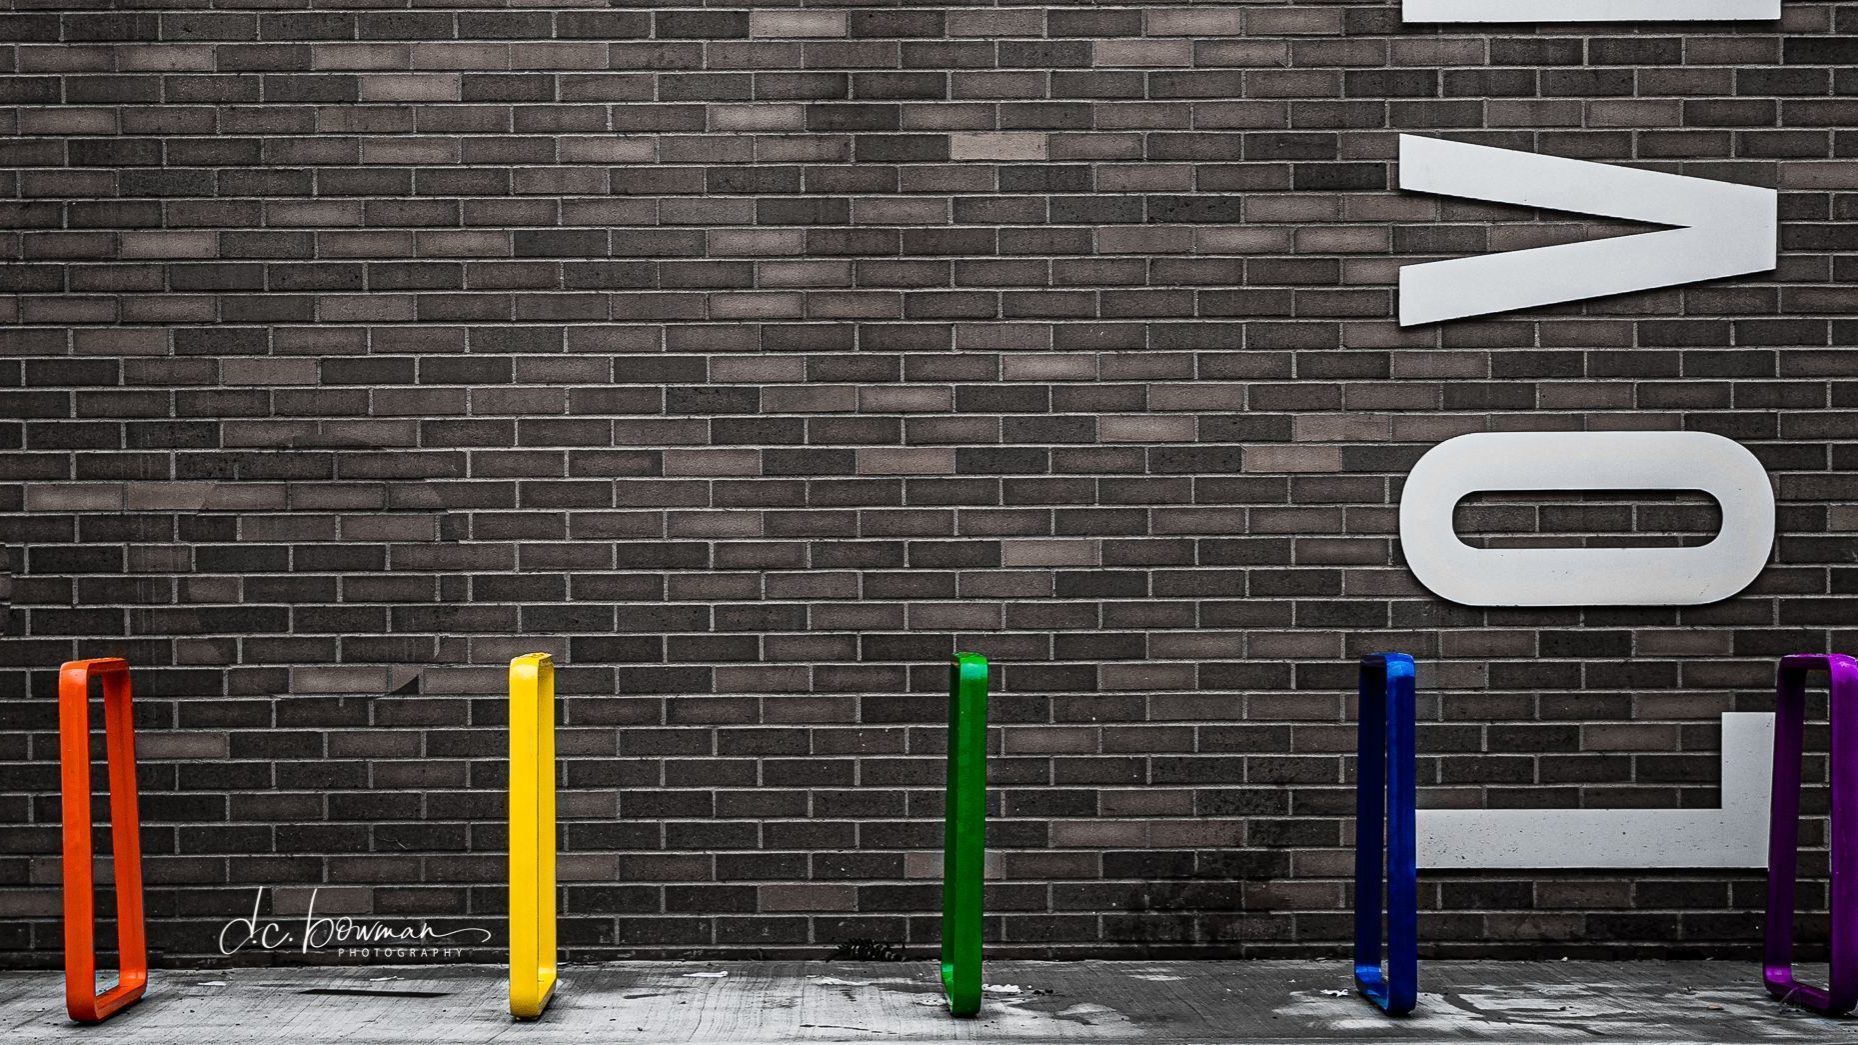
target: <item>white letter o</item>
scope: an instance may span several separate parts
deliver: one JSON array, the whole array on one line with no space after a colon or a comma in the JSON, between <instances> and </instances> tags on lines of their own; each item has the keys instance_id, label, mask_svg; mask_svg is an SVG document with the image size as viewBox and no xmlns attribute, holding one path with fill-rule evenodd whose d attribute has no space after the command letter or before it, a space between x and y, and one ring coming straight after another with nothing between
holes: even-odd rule
<instances>
[{"instance_id":1,"label":"white letter o","mask_svg":"<svg viewBox=\"0 0 1858 1045\"><path fill-rule=\"evenodd\" d=\"M1469 606L1701 605L1725 599L1750 584L1766 565L1774 538L1775 504L1767 473L1750 451L1722 436L1697 432L1522 432L1469 434L1445 441L1424 455L1408 476L1400 502L1400 536L1405 560L1419 581L1440 597ZM1721 505L1721 532L1705 546L1675 548L1474 549L1456 535L1453 513L1463 497L1482 491L1584 491L1588 490L1700 490Z\"/></svg>"}]
</instances>

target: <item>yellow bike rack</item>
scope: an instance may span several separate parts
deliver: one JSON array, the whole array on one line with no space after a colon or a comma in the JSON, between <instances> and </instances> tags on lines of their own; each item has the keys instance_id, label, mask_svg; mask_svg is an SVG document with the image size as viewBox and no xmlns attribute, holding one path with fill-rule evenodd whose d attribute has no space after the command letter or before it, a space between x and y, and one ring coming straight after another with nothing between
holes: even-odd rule
<instances>
[{"instance_id":1,"label":"yellow bike rack","mask_svg":"<svg viewBox=\"0 0 1858 1045\"><path fill-rule=\"evenodd\" d=\"M509 671L510 702L509 709L509 988L510 1010L515 1019L533 1019L542 1015L552 998L557 979L555 734L554 729L554 666L548 653L533 653L512 659Z\"/></svg>"}]
</instances>

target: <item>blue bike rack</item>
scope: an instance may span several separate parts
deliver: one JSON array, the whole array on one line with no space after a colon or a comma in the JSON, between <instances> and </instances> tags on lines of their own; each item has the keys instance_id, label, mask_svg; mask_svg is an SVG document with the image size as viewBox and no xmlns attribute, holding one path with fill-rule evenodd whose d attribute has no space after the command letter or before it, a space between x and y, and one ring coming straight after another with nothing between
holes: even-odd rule
<instances>
[{"instance_id":1,"label":"blue bike rack","mask_svg":"<svg viewBox=\"0 0 1858 1045\"><path fill-rule=\"evenodd\" d=\"M1354 974L1358 990L1390 1016L1405 1015L1415 1007L1418 993L1415 759L1415 664L1409 655L1385 652L1361 658L1359 677L1359 745L1357 783ZM1386 968L1382 968L1383 881L1386 899L1387 943Z\"/></svg>"}]
</instances>

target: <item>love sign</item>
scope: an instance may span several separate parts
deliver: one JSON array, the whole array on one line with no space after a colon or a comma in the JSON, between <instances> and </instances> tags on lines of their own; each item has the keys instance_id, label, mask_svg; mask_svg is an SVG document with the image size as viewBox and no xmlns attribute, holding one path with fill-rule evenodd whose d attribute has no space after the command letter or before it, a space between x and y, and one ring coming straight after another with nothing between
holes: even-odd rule
<instances>
[{"instance_id":1,"label":"love sign","mask_svg":"<svg viewBox=\"0 0 1858 1045\"><path fill-rule=\"evenodd\" d=\"M1768 561L1775 534L1775 502L1768 474L1752 453L1727 438L1700 432L1530 432L1470 434L1437 445L1415 465L1399 504L1401 545L1417 580L1441 598L1478 607L1692 606L1728 599L1756 580ZM1777 264L1778 194L1771 189L1407 135L1400 136L1400 186L1410 191L1668 225L1664 231L1406 266L1399 277L1399 323L1412 326L1768 271ZM1763 866L1772 716L1724 716L1723 807L1717 810L1436 810L1419 814L1419 859L1421 866L1467 868L1596 867L1754 867ZM1488 490L1572 493L1596 490L1686 490L1707 493L1721 506L1721 531L1703 547L1474 549L1457 538L1452 515L1465 497ZM1573 22L1766 20L1780 17L1780 0L1404 0L1403 22Z\"/></svg>"}]
</instances>

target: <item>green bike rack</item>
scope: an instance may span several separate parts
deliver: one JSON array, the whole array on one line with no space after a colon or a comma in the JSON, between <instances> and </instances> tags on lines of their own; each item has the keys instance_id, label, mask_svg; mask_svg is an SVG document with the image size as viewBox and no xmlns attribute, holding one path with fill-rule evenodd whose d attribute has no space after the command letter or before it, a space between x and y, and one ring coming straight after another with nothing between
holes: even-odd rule
<instances>
[{"instance_id":1,"label":"green bike rack","mask_svg":"<svg viewBox=\"0 0 1858 1045\"><path fill-rule=\"evenodd\" d=\"M951 666L943 874L943 906L941 930L940 975L951 1015L967 1017L978 1013L982 1001L983 889L984 882L988 663L983 655L958 652Z\"/></svg>"}]
</instances>

